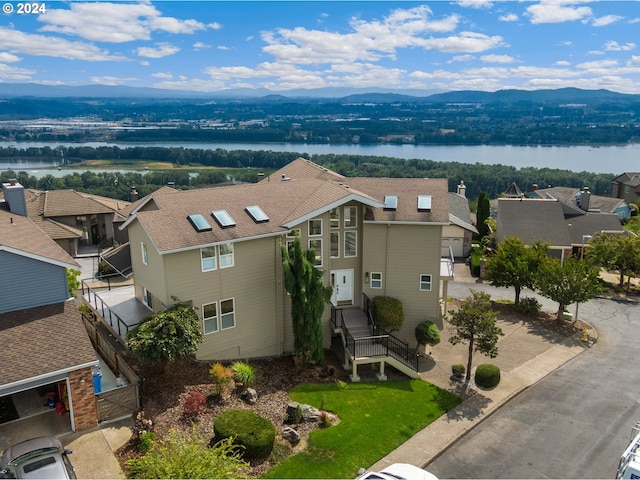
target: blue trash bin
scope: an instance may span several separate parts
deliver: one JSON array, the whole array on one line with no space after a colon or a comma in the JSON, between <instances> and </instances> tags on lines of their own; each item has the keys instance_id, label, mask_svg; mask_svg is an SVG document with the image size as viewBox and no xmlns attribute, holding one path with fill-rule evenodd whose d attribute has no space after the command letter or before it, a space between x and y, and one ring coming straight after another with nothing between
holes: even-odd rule
<instances>
[{"instance_id":1,"label":"blue trash bin","mask_svg":"<svg viewBox=\"0 0 640 480\"><path fill-rule=\"evenodd\" d=\"M101 393L101 384L102 374L101 369L99 365L94 365L92 368L94 394L98 394Z\"/></svg>"}]
</instances>

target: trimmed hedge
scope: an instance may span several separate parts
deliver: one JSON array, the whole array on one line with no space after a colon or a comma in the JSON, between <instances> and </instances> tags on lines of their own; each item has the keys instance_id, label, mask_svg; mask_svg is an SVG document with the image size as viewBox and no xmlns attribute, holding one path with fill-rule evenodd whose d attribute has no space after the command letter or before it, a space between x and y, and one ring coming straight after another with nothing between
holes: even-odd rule
<instances>
[{"instance_id":1,"label":"trimmed hedge","mask_svg":"<svg viewBox=\"0 0 640 480\"><path fill-rule=\"evenodd\" d=\"M437 326L433 321L428 320L422 322L416 326L415 331L415 336L417 341L419 345L429 345L434 346L441 342L440 331Z\"/></svg>"},{"instance_id":2,"label":"trimmed hedge","mask_svg":"<svg viewBox=\"0 0 640 480\"><path fill-rule=\"evenodd\" d=\"M223 412L214 419L214 440L216 443L227 438L232 438L235 445L240 445L244 447L242 454L243 459L259 459L266 458L271 452L275 443L276 430L273 424L267 419L248 410L238 409L230 409Z\"/></svg>"},{"instance_id":3,"label":"trimmed hedge","mask_svg":"<svg viewBox=\"0 0 640 480\"><path fill-rule=\"evenodd\" d=\"M401 301L393 297L381 296L377 296L373 298L375 310L375 315L377 323L384 329L391 332L400 330L402 327L404 319L404 315Z\"/></svg>"},{"instance_id":4,"label":"trimmed hedge","mask_svg":"<svg viewBox=\"0 0 640 480\"><path fill-rule=\"evenodd\" d=\"M496 365L490 364L481 364L477 366L474 379L477 386L484 388L492 388L498 385L500 381L500 369Z\"/></svg>"}]
</instances>

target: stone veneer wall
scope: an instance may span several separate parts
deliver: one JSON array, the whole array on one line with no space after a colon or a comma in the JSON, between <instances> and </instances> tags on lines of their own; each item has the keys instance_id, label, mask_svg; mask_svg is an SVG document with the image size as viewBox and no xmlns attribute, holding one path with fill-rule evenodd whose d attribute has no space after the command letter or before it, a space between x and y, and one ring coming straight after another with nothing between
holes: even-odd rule
<instances>
[{"instance_id":1,"label":"stone veneer wall","mask_svg":"<svg viewBox=\"0 0 640 480\"><path fill-rule=\"evenodd\" d=\"M75 427L76 431L79 431L97 426L97 409L93 386L93 380L91 367L87 367L69 373L69 379Z\"/></svg>"}]
</instances>

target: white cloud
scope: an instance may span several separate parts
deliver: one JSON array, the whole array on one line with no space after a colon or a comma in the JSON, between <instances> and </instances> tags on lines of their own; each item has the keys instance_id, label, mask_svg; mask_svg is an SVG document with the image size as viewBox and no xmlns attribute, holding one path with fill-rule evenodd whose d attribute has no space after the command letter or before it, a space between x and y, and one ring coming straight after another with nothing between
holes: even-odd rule
<instances>
[{"instance_id":1,"label":"white cloud","mask_svg":"<svg viewBox=\"0 0 640 480\"><path fill-rule=\"evenodd\" d=\"M0 52L0 63L13 63L18 62L22 60L21 58L15 55L5 52Z\"/></svg>"},{"instance_id":2,"label":"white cloud","mask_svg":"<svg viewBox=\"0 0 640 480\"><path fill-rule=\"evenodd\" d=\"M628 23L631 24L640 23L640 17L636 18L630 19Z\"/></svg>"},{"instance_id":3,"label":"white cloud","mask_svg":"<svg viewBox=\"0 0 640 480\"><path fill-rule=\"evenodd\" d=\"M453 56L449 61L448 59L447 63L460 62L467 62L476 58L472 55L467 54L465 55L461 55Z\"/></svg>"},{"instance_id":4,"label":"white cloud","mask_svg":"<svg viewBox=\"0 0 640 480\"><path fill-rule=\"evenodd\" d=\"M0 26L0 44L5 49L13 53L35 56L45 56L77 60L82 60L94 62L101 61L126 61L130 59L118 54L111 55L108 51L100 49L92 44L78 41L73 42L60 38L42 35L30 34Z\"/></svg>"},{"instance_id":5,"label":"white cloud","mask_svg":"<svg viewBox=\"0 0 640 480\"><path fill-rule=\"evenodd\" d=\"M31 76L37 72L34 70L24 69L12 65L8 65L1 63L3 59L0 59L0 79L7 81L24 81L31 80Z\"/></svg>"},{"instance_id":6,"label":"white cloud","mask_svg":"<svg viewBox=\"0 0 640 480\"><path fill-rule=\"evenodd\" d=\"M617 60L611 59L607 59L605 60L601 60L588 62L584 62L576 65L577 68L586 69L604 69L614 67L618 65Z\"/></svg>"},{"instance_id":7,"label":"white cloud","mask_svg":"<svg viewBox=\"0 0 640 480\"><path fill-rule=\"evenodd\" d=\"M213 23L207 24L207 27L213 30L217 30L222 29L222 25L220 23L214 22Z\"/></svg>"},{"instance_id":8,"label":"white cloud","mask_svg":"<svg viewBox=\"0 0 640 480\"><path fill-rule=\"evenodd\" d=\"M598 56L606 54L602 51L596 50L592 50L587 52L587 55L591 55Z\"/></svg>"},{"instance_id":9,"label":"white cloud","mask_svg":"<svg viewBox=\"0 0 640 480\"><path fill-rule=\"evenodd\" d=\"M196 50L204 49L207 48L211 48L211 45L203 43L204 42L196 42L193 44L193 48Z\"/></svg>"},{"instance_id":10,"label":"white cloud","mask_svg":"<svg viewBox=\"0 0 640 480\"><path fill-rule=\"evenodd\" d=\"M232 49L231 48L227 46L221 45L220 45L216 47L218 50L224 51L228 51Z\"/></svg>"},{"instance_id":11,"label":"white cloud","mask_svg":"<svg viewBox=\"0 0 640 480\"><path fill-rule=\"evenodd\" d=\"M130 81L137 80L134 78L123 78L111 76L94 76L90 79L92 83L96 84L112 86L121 85L125 84Z\"/></svg>"},{"instance_id":12,"label":"white cloud","mask_svg":"<svg viewBox=\"0 0 640 480\"><path fill-rule=\"evenodd\" d=\"M507 64L516 62L516 59L514 57L507 55L490 54L486 55L480 57L480 60L487 63L498 63Z\"/></svg>"},{"instance_id":13,"label":"white cloud","mask_svg":"<svg viewBox=\"0 0 640 480\"><path fill-rule=\"evenodd\" d=\"M607 16L600 17L593 20L592 25L596 27L608 26L609 25L619 21L623 19L625 17L614 15L605 15Z\"/></svg>"},{"instance_id":14,"label":"white cloud","mask_svg":"<svg viewBox=\"0 0 640 480\"><path fill-rule=\"evenodd\" d=\"M472 8L491 8L493 5L493 1L489 0L457 0L457 4L463 7Z\"/></svg>"},{"instance_id":15,"label":"white cloud","mask_svg":"<svg viewBox=\"0 0 640 480\"><path fill-rule=\"evenodd\" d=\"M501 36L488 36L483 34L472 32L462 32L455 36L436 38L432 38L421 41L417 43L425 48L448 53L459 53L463 52L474 53L479 53L494 48L506 46Z\"/></svg>"},{"instance_id":16,"label":"white cloud","mask_svg":"<svg viewBox=\"0 0 640 480\"><path fill-rule=\"evenodd\" d=\"M169 72L158 72L150 75L153 76L151 77L161 79L170 80L173 78L173 74Z\"/></svg>"},{"instance_id":17,"label":"white cloud","mask_svg":"<svg viewBox=\"0 0 640 480\"><path fill-rule=\"evenodd\" d=\"M638 56L632 55L630 60L627 63L628 66L633 67L640 67L640 56Z\"/></svg>"},{"instance_id":18,"label":"white cloud","mask_svg":"<svg viewBox=\"0 0 640 480\"><path fill-rule=\"evenodd\" d=\"M561 23L569 21L581 20L592 15L592 11L590 7L584 6L573 6L582 3L587 3L583 0L542 0L537 4L530 6L526 9L526 13L531 19L531 23L535 24L552 23Z\"/></svg>"},{"instance_id":19,"label":"white cloud","mask_svg":"<svg viewBox=\"0 0 640 480\"><path fill-rule=\"evenodd\" d=\"M513 13L508 13L499 17L499 20L505 22L513 22L518 20L519 19L518 15L517 15Z\"/></svg>"},{"instance_id":20,"label":"white cloud","mask_svg":"<svg viewBox=\"0 0 640 480\"><path fill-rule=\"evenodd\" d=\"M562 60L554 63L554 65L561 66L570 66L571 64L571 63L567 61Z\"/></svg>"},{"instance_id":21,"label":"white cloud","mask_svg":"<svg viewBox=\"0 0 640 480\"><path fill-rule=\"evenodd\" d=\"M138 56L150 58L160 58L172 55L180 51L180 48L167 43L161 43L157 44L157 48L149 47L139 47L136 51Z\"/></svg>"},{"instance_id":22,"label":"white cloud","mask_svg":"<svg viewBox=\"0 0 640 480\"><path fill-rule=\"evenodd\" d=\"M623 45L621 45L614 41L607 41L604 46L604 50L609 51L628 51L632 50L636 48L636 44L631 42L629 42Z\"/></svg>"},{"instance_id":23,"label":"white cloud","mask_svg":"<svg viewBox=\"0 0 640 480\"><path fill-rule=\"evenodd\" d=\"M87 40L116 43L150 39L151 31L162 31L175 34L190 34L208 28L202 23L194 19L182 20L171 17L165 17L150 3L129 4L125 3L97 2L71 2L68 9L57 9L49 8L46 13L38 16L38 20L44 24L39 30L45 32L52 32L79 37Z\"/></svg>"}]
</instances>

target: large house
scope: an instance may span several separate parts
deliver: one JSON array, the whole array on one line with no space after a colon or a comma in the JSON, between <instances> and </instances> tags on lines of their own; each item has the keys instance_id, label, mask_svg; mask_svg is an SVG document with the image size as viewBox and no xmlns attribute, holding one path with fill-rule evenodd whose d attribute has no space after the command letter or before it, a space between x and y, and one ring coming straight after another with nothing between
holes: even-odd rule
<instances>
[{"instance_id":1,"label":"large house","mask_svg":"<svg viewBox=\"0 0 640 480\"><path fill-rule=\"evenodd\" d=\"M64 415L67 430L80 430L97 426L97 416L93 385L92 366L99 362L86 332L75 300L69 297L66 269L78 269L78 264L27 217L0 209L0 262L2 266L0 278L0 397L0 432L3 422L20 419L35 413L47 412L47 401L59 408L50 412L55 418ZM3 436L1 440L10 443L14 440Z\"/></svg>"},{"instance_id":2,"label":"large house","mask_svg":"<svg viewBox=\"0 0 640 480\"><path fill-rule=\"evenodd\" d=\"M86 248L110 247L115 243L123 243L127 241L126 234L117 228L124 220L118 212L130 203L105 197L77 192L72 189L44 191L25 189L17 180L11 180L3 185L3 197L11 212L28 217L43 231L70 255L75 257Z\"/></svg>"},{"instance_id":3,"label":"large house","mask_svg":"<svg viewBox=\"0 0 640 480\"><path fill-rule=\"evenodd\" d=\"M180 191L164 188L144 198L133 210L123 226L128 232L136 296L153 312L161 311L178 299L194 306L201 318L204 339L196 355L199 360L241 359L272 356L294 351L289 299L283 283L281 248L299 236L305 248L314 249L316 266L323 271L325 284L334 287L331 302L335 309L361 308L365 297L390 296L402 301L405 318L403 328L394 335L415 346L414 328L417 324L427 319L442 323L439 299L442 235L443 227L450 225L447 179L367 178L347 178L300 157L258 183ZM324 347L330 347L332 333L331 310L328 306L323 315Z\"/></svg>"},{"instance_id":4,"label":"large house","mask_svg":"<svg viewBox=\"0 0 640 480\"><path fill-rule=\"evenodd\" d=\"M631 209L628 202L624 198L607 197L592 194L586 186L581 189L568 187L553 187L541 189L535 188L524 196L528 198L550 199L559 201L576 207L583 211L591 213L611 213L616 214L621 221L627 221L631 216Z\"/></svg>"},{"instance_id":5,"label":"large house","mask_svg":"<svg viewBox=\"0 0 640 480\"><path fill-rule=\"evenodd\" d=\"M629 203L636 203L640 197L640 172L625 172L612 180L611 189L611 196L615 198L620 198L625 200Z\"/></svg>"}]
</instances>

